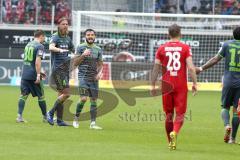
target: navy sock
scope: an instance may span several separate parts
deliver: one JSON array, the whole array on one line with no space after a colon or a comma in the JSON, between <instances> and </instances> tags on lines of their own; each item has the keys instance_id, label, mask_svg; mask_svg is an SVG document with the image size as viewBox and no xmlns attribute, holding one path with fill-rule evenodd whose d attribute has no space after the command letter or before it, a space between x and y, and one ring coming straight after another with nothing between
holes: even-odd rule
<instances>
[{"instance_id":1,"label":"navy sock","mask_svg":"<svg viewBox=\"0 0 240 160\"><path fill-rule=\"evenodd\" d=\"M96 102L91 102L90 112L91 118L91 122L96 121L97 111L97 107Z\"/></svg>"},{"instance_id":2,"label":"navy sock","mask_svg":"<svg viewBox=\"0 0 240 160\"><path fill-rule=\"evenodd\" d=\"M38 101L39 106L41 110L43 116L46 116L46 109L47 111L46 105L46 101L42 98L41 97Z\"/></svg>"},{"instance_id":3,"label":"navy sock","mask_svg":"<svg viewBox=\"0 0 240 160\"><path fill-rule=\"evenodd\" d=\"M57 109L56 108L57 114L57 122L59 122L63 120L63 109L64 107L62 103L59 103Z\"/></svg>"},{"instance_id":4,"label":"navy sock","mask_svg":"<svg viewBox=\"0 0 240 160\"><path fill-rule=\"evenodd\" d=\"M237 132L239 125L239 118L237 113L233 113L232 122L232 138L235 139L237 134Z\"/></svg>"},{"instance_id":5,"label":"navy sock","mask_svg":"<svg viewBox=\"0 0 240 160\"><path fill-rule=\"evenodd\" d=\"M84 106L85 102L86 101L80 101L77 105L76 109L76 113L75 116L78 117L79 117L82 110Z\"/></svg>"},{"instance_id":6,"label":"navy sock","mask_svg":"<svg viewBox=\"0 0 240 160\"><path fill-rule=\"evenodd\" d=\"M21 115L22 115L24 109L25 103L25 101L21 99L19 99L18 104L18 114Z\"/></svg>"},{"instance_id":7,"label":"navy sock","mask_svg":"<svg viewBox=\"0 0 240 160\"><path fill-rule=\"evenodd\" d=\"M28 96L27 95L25 96L20 96L18 103L18 114L21 115L22 115L25 105L25 102Z\"/></svg>"},{"instance_id":8,"label":"navy sock","mask_svg":"<svg viewBox=\"0 0 240 160\"><path fill-rule=\"evenodd\" d=\"M58 99L57 99L54 104L54 105L50 111L48 112L52 115L54 115L54 113L62 102Z\"/></svg>"}]
</instances>

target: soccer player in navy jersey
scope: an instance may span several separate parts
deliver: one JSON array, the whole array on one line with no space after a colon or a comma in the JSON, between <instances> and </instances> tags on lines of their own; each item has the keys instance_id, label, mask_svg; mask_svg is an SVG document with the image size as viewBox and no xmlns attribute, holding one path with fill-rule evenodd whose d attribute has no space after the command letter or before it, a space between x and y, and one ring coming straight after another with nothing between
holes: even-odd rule
<instances>
[{"instance_id":1,"label":"soccer player in navy jersey","mask_svg":"<svg viewBox=\"0 0 240 160\"><path fill-rule=\"evenodd\" d=\"M26 122L23 118L22 114L25 106L25 102L27 99L29 94L31 93L33 97L37 96L38 98L38 103L43 115L43 121L46 121L46 104L44 96L44 93L41 74L41 59L43 58L45 51L44 47L42 44L45 40L45 33L41 30L36 30L34 33L34 40L28 43L25 48L24 51L24 56L23 69L21 79L21 84L20 88L21 90L21 94L18 103L18 113L17 117L16 122Z\"/></svg>"},{"instance_id":2,"label":"soccer player in navy jersey","mask_svg":"<svg viewBox=\"0 0 240 160\"><path fill-rule=\"evenodd\" d=\"M63 17L58 20L58 31L52 35L49 46L49 50L51 51L51 57L52 73L54 73L61 65L70 60L69 54L70 54L75 51L74 50L74 46L71 39L68 35L68 19L67 19ZM57 125L60 126L68 126L68 124L63 121L63 103L70 97L69 80L69 70L66 70L66 76L62 77L59 79L55 78L58 93L58 97L54 104L52 108L47 114L48 123L51 125L54 125L54 121L53 119L55 111L57 111Z\"/></svg>"},{"instance_id":3,"label":"soccer player in navy jersey","mask_svg":"<svg viewBox=\"0 0 240 160\"><path fill-rule=\"evenodd\" d=\"M221 114L225 129L224 142L229 143L235 143L237 132L239 125L239 119L237 111L238 110L240 111L239 101L240 95L240 27L238 27L233 30L233 40L226 41L215 56L213 57L203 65L201 67L197 67L196 70L198 74L203 71L214 66L216 64L223 58L225 58L225 68L224 75L221 102L222 100L222 109ZM233 106L232 128L230 125L230 116L229 111L231 106Z\"/></svg>"}]
</instances>

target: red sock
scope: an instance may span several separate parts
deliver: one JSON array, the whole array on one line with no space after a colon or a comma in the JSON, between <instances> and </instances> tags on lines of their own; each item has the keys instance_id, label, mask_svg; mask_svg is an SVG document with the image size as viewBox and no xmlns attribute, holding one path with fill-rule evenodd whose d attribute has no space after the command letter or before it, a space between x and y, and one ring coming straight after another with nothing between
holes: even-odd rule
<instances>
[{"instance_id":1,"label":"red sock","mask_svg":"<svg viewBox=\"0 0 240 160\"><path fill-rule=\"evenodd\" d=\"M185 115L183 114L177 114L175 118L174 123L173 131L174 131L178 134L183 124Z\"/></svg>"},{"instance_id":2,"label":"red sock","mask_svg":"<svg viewBox=\"0 0 240 160\"><path fill-rule=\"evenodd\" d=\"M166 135L167 133L168 142L170 142L170 138L169 134L173 131L173 113L167 113L166 116L165 125Z\"/></svg>"}]
</instances>

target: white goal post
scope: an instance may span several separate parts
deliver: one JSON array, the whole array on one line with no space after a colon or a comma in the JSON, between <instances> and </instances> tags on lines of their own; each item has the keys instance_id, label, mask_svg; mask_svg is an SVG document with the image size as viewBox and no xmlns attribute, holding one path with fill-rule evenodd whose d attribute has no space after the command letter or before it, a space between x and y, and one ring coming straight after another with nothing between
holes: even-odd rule
<instances>
[{"instance_id":1,"label":"white goal post","mask_svg":"<svg viewBox=\"0 0 240 160\"><path fill-rule=\"evenodd\" d=\"M153 62L156 50L159 46L168 40L168 36L167 33L169 25L176 23L182 27L182 41L190 45L193 53L193 57L195 65L198 66L206 62L208 59L216 54L224 41L232 39L232 32L235 27L239 25L240 20L240 16L228 15L204 15L182 14L172 14L150 13L108 12L90 11L73 11L72 15L73 19L72 23L73 27L73 40L76 45L84 41L83 31L88 28L93 28L97 33L96 43L103 49L105 61L112 62L112 56L122 52L127 52L132 54L138 63L151 63ZM222 60L219 64L200 75L197 79L201 82L216 82L220 83L222 78L224 68L223 66L224 62Z\"/></svg>"}]
</instances>

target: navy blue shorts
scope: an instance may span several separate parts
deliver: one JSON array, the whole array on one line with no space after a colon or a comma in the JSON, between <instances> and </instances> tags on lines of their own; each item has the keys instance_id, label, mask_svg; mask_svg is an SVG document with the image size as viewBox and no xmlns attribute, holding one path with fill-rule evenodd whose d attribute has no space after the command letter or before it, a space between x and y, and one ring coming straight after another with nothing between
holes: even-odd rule
<instances>
[{"instance_id":1,"label":"navy blue shorts","mask_svg":"<svg viewBox=\"0 0 240 160\"><path fill-rule=\"evenodd\" d=\"M51 76L51 80L49 81L51 81L51 85L53 85L56 90L60 92L67 88L69 88L69 76L58 74L54 72L53 72Z\"/></svg>"},{"instance_id":2,"label":"navy blue shorts","mask_svg":"<svg viewBox=\"0 0 240 160\"><path fill-rule=\"evenodd\" d=\"M33 97L43 97L44 95L43 84L41 80L40 84L35 84L34 82L36 81L32 80L26 80L22 79L21 81L21 85L20 87L22 96L23 95L29 95L31 93Z\"/></svg>"},{"instance_id":3,"label":"navy blue shorts","mask_svg":"<svg viewBox=\"0 0 240 160\"><path fill-rule=\"evenodd\" d=\"M240 88L239 88L223 87L222 92L222 97L221 99L222 103L222 107L228 109L232 106L235 108L239 107L238 106L238 102L240 97Z\"/></svg>"},{"instance_id":4,"label":"navy blue shorts","mask_svg":"<svg viewBox=\"0 0 240 160\"><path fill-rule=\"evenodd\" d=\"M79 92L80 96L86 96L94 98L98 98L98 92L99 88L98 81L89 81L81 79L79 81Z\"/></svg>"}]
</instances>

